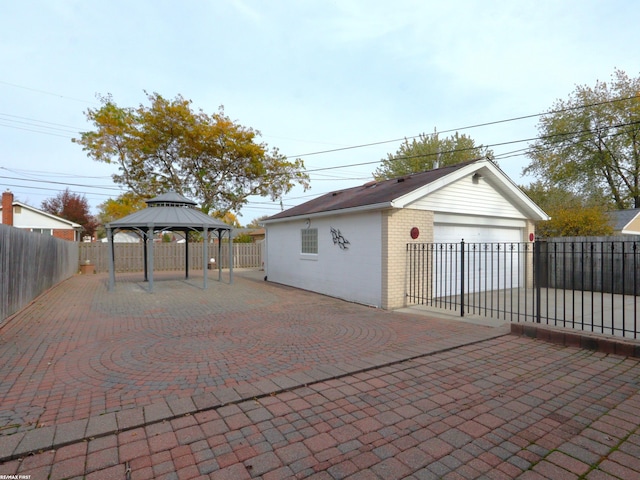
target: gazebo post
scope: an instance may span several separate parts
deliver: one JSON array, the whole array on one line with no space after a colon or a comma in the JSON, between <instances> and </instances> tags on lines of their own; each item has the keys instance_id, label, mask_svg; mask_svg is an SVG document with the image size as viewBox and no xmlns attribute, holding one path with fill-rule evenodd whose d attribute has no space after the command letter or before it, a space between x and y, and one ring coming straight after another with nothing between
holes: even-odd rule
<instances>
[{"instance_id":1,"label":"gazebo post","mask_svg":"<svg viewBox=\"0 0 640 480\"><path fill-rule=\"evenodd\" d=\"M108 291L113 291L115 284L115 277L114 254L113 233L109 224L106 225L108 243L109 249L109 276Z\"/></svg>"},{"instance_id":2,"label":"gazebo post","mask_svg":"<svg viewBox=\"0 0 640 480\"><path fill-rule=\"evenodd\" d=\"M190 231L186 230L184 231L185 235L185 278L188 279L189 277L189 245L188 238L189 232Z\"/></svg>"},{"instance_id":3,"label":"gazebo post","mask_svg":"<svg viewBox=\"0 0 640 480\"><path fill-rule=\"evenodd\" d=\"M143 253L144 271L144 281L148 281L148 255L147 253L149 237L148 232L145 232L144 235Z\"/></svg>"},{"instance_id":4,"label":"gazebo post","mask_svg":"<svg viewBox=\"0 0 640 480\"><path fill-rule=\"evenodd\" d=\"M147 228L147 235L148 239L147 250L146 248L148 258L149 270L149 293L153 293L153 287L154 265L154 241L153 236L154 232L154 228L153 224L149 224Z\"/></svg>"},{"instance_id":5,"label":"gazebo post","mask_svg":"<svg viewBox=\"0 0 640 480\"><path fill-rule=\"evenodd\" d=\"M208 230L206 225L203 225L203 289L205 290L207 289L208 267Z\"/></svg>"},{"instance_id":6,"label":"gazebo post","mask_svg":"<svg viewBox=\"0 0 640 480\"><path fill-rule=\"evenodd\" d=\"M218 231L218 281L221 281L222 277L222 263L221 259L222 255L221 256L222 248L222 232L219 228Z\"/></svg>"},{"instance_id":7,"label":"gazebo post","mask_svg":"<svg viewBox=\"0 0 640 480\"><path fill-rule=\"evenodd\" d=\"M233 247L232 230L228 230L229 238L229 265L230 273L229 271L230 278L229 283L233 285L233 265L234 251Z\"/></svg>"}]
</instances>

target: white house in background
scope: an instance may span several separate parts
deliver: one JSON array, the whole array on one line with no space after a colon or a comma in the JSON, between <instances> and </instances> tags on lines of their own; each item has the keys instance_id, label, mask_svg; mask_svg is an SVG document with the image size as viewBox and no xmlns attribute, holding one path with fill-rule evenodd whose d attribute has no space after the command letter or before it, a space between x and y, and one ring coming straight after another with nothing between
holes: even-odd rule
<instances>
[{"instance_id":1,"label":"white house in background","mask_svg":"<svg viewBox=\"0 0 640 480\"><path fill-rule=\"evenodd\" d=\"M2 203L0 209L1 213L2 223L33 232L52 236L66 240L73 241L81 241L80 237L82 230L82 226L74 222L59 217L14 200L14 196L11 192L7 191L2 193Z\"/></svg>"},{"instance_id":2,"label":"white house in background","mask_svg":"<svg viewBox=\"0 0 640 480\"><path fill-rule=\"evenodd\" d=\"M113 236L113 243L141 243L142 241L141 236L134 232L128 231L118 231ZM101 242L106 243L109 241L106 237L102 239L101 238Z\"/></svg>"},{"instance_id":3,"label":"white house in background","mask_svg":"<svg viewBox=\"0 0 640 480\"><path fill-rule=\"evenodd\" d=\"M618 235L640 235L640 209L629 209L625 210L607 212L615 234Z\"/></svg>"},{"instance_id":4,"label":"white house in background","mask_svg":"<svg viewBox=\"0 0 640 480\"><path fill-rule=\"evenodd\" d=\"M441 242L524 242L534 239L535 222L550 218L521 191L513 181L490 160L476 160L452 166L332 192L268 218L264 222L266 229L266 256L265 269L268 280L368 305L389 309L406 306L406 252L408 243Z\"/></svg>"}]
</instances>

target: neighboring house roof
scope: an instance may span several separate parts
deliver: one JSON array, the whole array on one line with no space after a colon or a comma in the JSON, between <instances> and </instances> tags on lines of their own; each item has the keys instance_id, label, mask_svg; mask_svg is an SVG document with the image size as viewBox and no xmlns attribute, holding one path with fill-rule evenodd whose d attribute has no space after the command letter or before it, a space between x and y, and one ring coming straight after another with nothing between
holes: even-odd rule
<instances>
[{"instance_id":1,"label":"neighboring house roof","mask_svg":"<svg viewBox=\"0 0 640 480\"><path fill-rule=\"evenodd\" d=\"M14 226L17 228L37 228L81 230L82 226L79 224L41 210L18 201L12 201L12 208L19 207L26 211L28 215L24 213L14 214ZM3 208L0 205L0 213Z\"/></svg>"},{"instance_id":2,"label":"neighboring house roof","mask_svg":"<svg viewBox=\"0 0 640 480\"><path fill-rule=\"evenodd\" d=\"M104 227L116 229L145 229L152 225L155 230L177 230L192 229L202 231L205 226L209 230L233 230L230 226L219 220L213 218L194 208L196 203L174 192L170 192L146 201L148 206L123 218L111 222Z\"/></svg>"},{"instance_id":3,"label":"neighboring house roof","mask_svg":"<svg viewBox=\"0 0 640 480\"><path fill-rule=\"evenodd\" d=\"M615 232L626 234L640 234L640 209L629 209L625 210L621 210L608 212L610 223Z\"/></svg>"},{"instance_id":4,"label":"neighboring house roof","mask_svg":"<svg viewBox=\"0 0 640 480\"><path fill-rule=\"evenodd\" d=\"M259 229L254 229L247 233L250 235L255 237L260 236L264 236L266 232L265 229L266 228L257 228Z\"/></svg>"},{"instance_id":5,"label":"neighboring house roof","mask_svg":"<svg viewBox=\"0 0 640 480\"><path fill-rule=\"evenodd\" d=\"M257 228L259 229L253 228L242 227L240 228L234 228L233 236L234 238L240 235L247 235L255 237L256 236L265 235L265 229L263 228Z\"/></svg>"},{"instance_id":6,"label":"neighboring house roof","mask_svg":"<svg viewBox=\"0 0 640 480\"><path fill-rule=\"evenodd\" d=\"M492 161L482 159L469 161L454 165L377 182L373 181L360 186L328 193L317 198L272 216L264 220L265 224L288 220L295 218L343 213L389 208L403 208L415 201L466 176L475 174L492 177L496 186L530 218L534 220L548 220L546 213L535 204Z\"/></svg>"}]
</instances>

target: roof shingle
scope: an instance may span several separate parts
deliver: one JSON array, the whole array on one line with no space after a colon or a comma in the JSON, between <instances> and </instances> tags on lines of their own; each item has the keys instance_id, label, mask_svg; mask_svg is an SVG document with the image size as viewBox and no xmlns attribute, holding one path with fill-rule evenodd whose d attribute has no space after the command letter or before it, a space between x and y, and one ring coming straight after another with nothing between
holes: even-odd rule
<instances>
[{"instance_id":1,"label":"roof shingle","mask_svg":"<svg viewBox=\"0 0 640 480\"><path fill-rule=\"evenodd\" d=\"M331 192L292 208L279 213L268 218L267 221L331 211L337 211L352 208L388 203L423 186L427 185L445 176L478 160L473 160L467 162L419 173L412 174L388 180L367 183L361 186Z\"/></svg>"}]
</instances>

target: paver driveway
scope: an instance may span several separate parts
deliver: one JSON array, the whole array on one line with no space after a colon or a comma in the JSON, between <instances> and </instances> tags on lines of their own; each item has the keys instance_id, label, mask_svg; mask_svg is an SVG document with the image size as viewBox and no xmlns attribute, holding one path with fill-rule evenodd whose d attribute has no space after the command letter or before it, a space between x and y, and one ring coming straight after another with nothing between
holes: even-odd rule
<instances>
[{"instance_id":1,"label":"paver driveway","mask_svg":"<svg viewBox=\"0 0 640 480\"><path fill-rule=\"evenodd\" d=\"M0 327L0 475L30 474L34 478L399 478L616 478L640 475L638 424L640 366L637 359L556 346L507 334L508 329L381 311L290 288L259 281L259 272L237 273L235 284L213 283L203 292L198 278L185 283L174 275L161 275L153 294L146 293L138 275L120 276L115 292L106 292L106 276L77 276L48 292Z\"/></svg>"}]
</instances>

